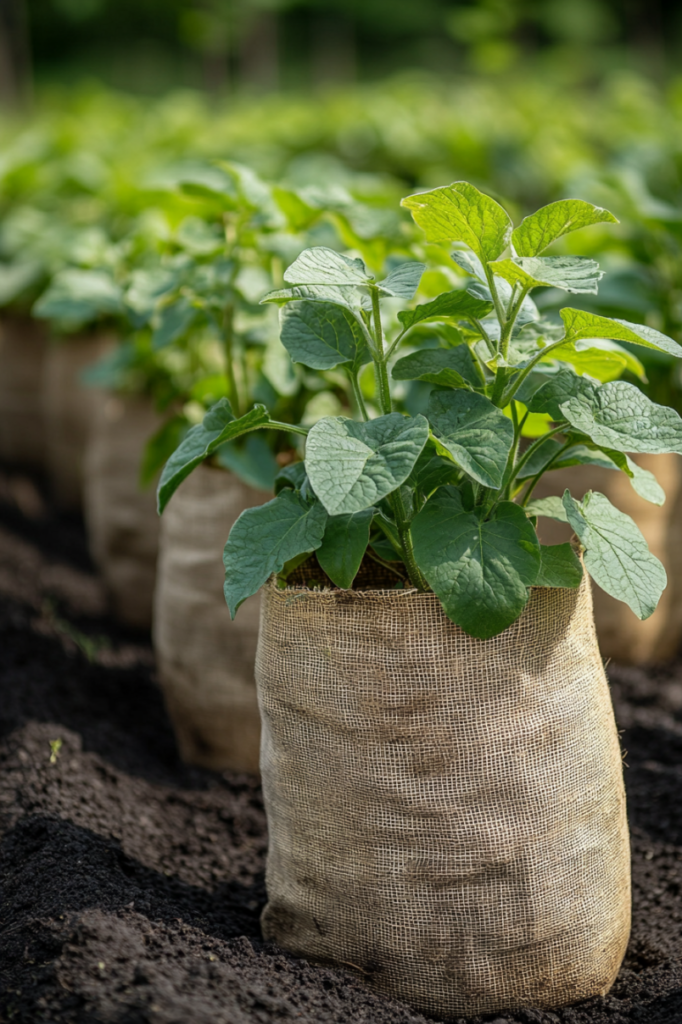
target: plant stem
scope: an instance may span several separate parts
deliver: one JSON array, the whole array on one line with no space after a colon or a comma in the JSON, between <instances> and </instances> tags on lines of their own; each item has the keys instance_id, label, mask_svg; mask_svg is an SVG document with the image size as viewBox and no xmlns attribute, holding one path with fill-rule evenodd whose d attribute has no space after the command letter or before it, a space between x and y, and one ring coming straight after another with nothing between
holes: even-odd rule
<instances>
[{"instance_id":1,"label":"plant stem","mask_svg":"<svg viewBox=\"0 0 682 1024\"><path fill-rule=\"evenodd\" d=\"M392 566L373 552L368 547L366 553L369 558L384 568L393 573L401 579L403 578L403 574L397 569Z\"/></svg>"},{"instance_id":2,"label":"plant stem","mask_svg":"<svg viewBox=\"0 0 682 1024\"><path fill-rule=\"evenodd\" d=\"M513 479L517 477L519 473L540 447L553 436L558 433L565 432L567 424L563 423L547 432L530 445L518 462L514 467L514 470L509 482L511 483Z\"/></svg>"},{"instance_id":3,"label":"plant stem","mask_svg":"<svg viewBox=\"0 0 682 1024\"><path fill-rule=\"evenodd\" d=\"M379 289L375 286L370 284L370 291L372 302L375 350L374 357L375 376L382 414L386 415L392 413L392 405L385 353L384 352L383 335L379 295Z\"/></svg>"},{"instance_id":4,"label":"plant stem","mask_svg":"<svg viewBox=\"0 0 682 1024\"><path fill-rule=\"evenodd\" d=\"M503 327L507 319L506 313L499 297L496 285L494 280L494 276L487 263L484 266L486 276L493 301L497 317L501 327Z\"/></svg>"},{"instance_id":5,"label":"plant stem","mask_svg":"<svg viewBox=\"0 0 682 1024\"><path fill-rule=\"evenodd\" d=\"M388 497L394 513L403 554L403 560L406 567L411 584L421 592L426 592L429 588L416 562L406 511L399 488Z\"/></svg>"},{"instance_id":6,"label":"plant stem","mask_svg":"<svg viewBox=\"0 0 682 1024\"><path fill-rule=\"evenodd\" d=\"M234 373L234 354L233 350L234 334L234 306L230 303L225 306L223 321L223 334L226 365L226 374L228 382L230 400L234 415L238 418L241 414L241 404L236 379Z\"/></svg>"},{"instance_id":7,"label":"plant stem","mask_svg":"<svg viewBox=\"0 0 682 1024\"><path fill-rule=\"evenodd\" d=\"M521 507L526 507L535 487L543 475L550 470L555 462L570 448L575 446L575 442L571 441L567 441L554 455L549 461L531 480L521 502Z\"/></svg>"},{"instance_id":8,"label":"plant stem","mask_svg":"<svg viewBox=\"0 0 682 1024\"><path fill-rule=\"evenodd\" d=\"M503 396L504 405L509 404L525 379L538 363L551 351L564 344L566 339L562 338L541 349L521 372L507 389Z\"/></svg>"},{"instance_id":9,"label":"plant stem","mask_svg":"<svg viewBox=\"0 0 682 1024\"><path fill-rule=\"evenodd\" d=\"M363 419L367 421L369 418L358 378L358 373L348 368L347 374L351 385L353 395L359 411Z\"/></svg>"},{"instance_id":10,"label":"plant stem","mask_svg":"<svg viewBox=\"0 0 682 1024\"><path fill-rule=\"evenodd\" d=\"M257 427L252 429L263 429L261 428L274 429L299 434L303 436L307 436L309 432L309 428L299 425L290 424L279 421L270 420L261 427Z\"/></svg>"}]
</instances>

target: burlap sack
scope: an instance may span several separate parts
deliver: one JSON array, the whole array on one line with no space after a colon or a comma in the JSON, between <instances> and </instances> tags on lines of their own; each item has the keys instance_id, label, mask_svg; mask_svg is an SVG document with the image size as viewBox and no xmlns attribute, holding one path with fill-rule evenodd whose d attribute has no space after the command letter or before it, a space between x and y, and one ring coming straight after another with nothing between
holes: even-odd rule
<instances>
[{"instance_id":1,"label":"burlap sack","mask_svg":"<svg viewBox=\"0 0 682 1024\"><path fill-rule=\"evenodd\" d=\"M645 455L632 456L642 467L654 473L667 494L664 506L656 506L639 497L624 474L589 466L579 466L551 473L541 480L534 493L538 498L561 493L567 487L576 498L580 498L590 489L604 493L616 507L633 518L642 532L652 552L664 564L668 577L668 584L653 615L641 622L624 603L608 595L597 586L593 587L595 622L602 656L626 664L651 664L663 662L675 656L682 641L682 459L677 454ZM571 539L571 527L540 518L537 529L543 543L558 543Z\"/></svg>"},{"instance_id":2,"label":"burlap sack","mask_svg":"<svg viewBox=\"0 0 682 1024\"><path fill-rule=\"evenodd\" d=\"M0 323L0 460L7 465L43 469L45 462L45 431L42 396L42 374L47 345L47 335L45 325L26 316L14 316L3 313Z\"/></svg>"},{"instance_id":3,"label":"burlap sack","mask_svg":"<svg viewBox=\"0 0 682 1024\"><path fill-rule=\"evenodd\" d=\"M49 344L45 359L43 378L43 403L46 431L46 463L54 499L63 509L76 510L82 508L85 452L94 413L101 398L101 391L82 385L81 374L86 368L100 358L116 344L116 338L110 334L92 332L55 339Z\"/></svg>"},{"instance_id":4,"label":"burlap sack","mask_svg":"<svg viewBox=\"0 0 682 1024\"><path fill-rule=\"evenodd\" d=\"M594 631L589 581L577 590L534 589L525 614L500 636L485 642L472 639L447 619L434 595L402 591L280 591L270 582L264 592L256 672L262 721L261 767L270 838L266 881L269 901L261 917L264 936L299 956L345 965L381 991L439 1019L529 1005L550 1008L607 992L615 978L629 938L629 848L620 750L609 693Z\"/></svg>"},{"instance_id":5,"label":"burlap sack","mask_svg":"<svg viewBox=\"0 0 682 1024\"><path fill-rule=\"evenodd\" d=\"M139 470L145 444L161 423L149 398L107 394L100 397L94 414L85 456L84 511L91 556L102 576L110 596L113 611L120 621L139 628L151 628L160 521L156 509L155 487L140 489Z\"/></svg>"},{"instance_id":6,"label":"burlap sack","mask_svg":"<svg viewBox=\"0 0 682 1024\"><path fill-rule=\"evenodd\" d=\"M153 636L159 676L184 761L217 770L228 769L257 772L260 728L254 677L254 664L259 622L259 596L251 597L242 606L235 621L231 621L223 594L224 573L221 555L233 522L244 509L264 502L272 496L246 486L230 473L201 465L182 483L162 516L157 582L155 595Z\"/></svg>"}]
</instances>

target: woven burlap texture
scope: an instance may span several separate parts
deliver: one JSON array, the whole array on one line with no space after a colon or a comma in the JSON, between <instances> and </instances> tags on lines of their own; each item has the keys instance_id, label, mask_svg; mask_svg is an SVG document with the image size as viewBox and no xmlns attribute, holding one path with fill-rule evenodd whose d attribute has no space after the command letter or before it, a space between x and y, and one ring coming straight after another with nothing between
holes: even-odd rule
<instances>
[{"instance_id":1,"label":"woven burlap texture","mask_svg":"<svg viewBox=\"0 0 682 1024\"><path fill-rule=\"evenodd\" d=\"M628 941L630 914L629 848L620 748L606 679L596 642L588 581L577 590L534 589L524 615L501 635L485 642L472 639L447 619L434 595L413 592L278 590L271 581L264 590L256 673L262 721L261 768L268 821L267 904L262 916L263 935L297 955L347 966L379 990L439 1018L526 1006L555 1007L606 992L614 981Z\"/></svg>"},{"instance_id":2,"label":"woven burlap texture","mask_svg":"<svg viewBox=\"0 0 682 1024\"><path fill-rule=\"evenodd\" d=\"M632 456L642 467L654 473L667 495L663 506L653 505L637 495L625 474L592 466L577 466L547 474L536 487L535 496L542 497L562 493L567 488L579 500L589 490L603 492L615 506L635 520L654 555L661 560L667 572L668 584L654 613L643 622L624 604L593 585L594 616L602 656L626 664L652 664L664 662L675 656L682 641L682 456L671 453L657 455L639 454ZM569 526L540 518L538 530L543 543L559 543L570 539L572 531Z\"/></svg>"},{"instance_id":3,"label":"woven burlap texture","mask_svg":"<svg viewBox=\"0 0 682 1024\"><path fill-rule=\"evenodd\" d=\"M43 415L42 378L47 342L47 334L45 325L26 316L12 316L4 313L0 321L0 458L4 464L43 469L45 462L45 428Z\"/></svg>"},{"instance_id":4,"label":"woven burlap texture","mask_svg":"<svg viewBox=\"0 0 682 1024\"><path fill-rule=\"evenodd\" d=\"M147 629L151 628L160 520L156 510L155 486L141 488L139 480L140 466L145 444L161 424L150 399L143 396L100 395L94 414L85 457L84 510L90 553L106 585L116 617L126 624Z\"/></svg>"},{"instance_id":5,"label":"woven burlap texture","mask_svg":"<svg viewBox=\"0 0 682 1024\"><path fill-rule=\"evenodd\" d=\"M272 497L243 484L231 473L201 465L180 485L161 518L160 546L155 596L153 638L159 677L184 761L217 770L258 771L260 728L254 676L254 664L258 633L260 596L251 597L243 604L235 621L231 621L223 593L224 573L221 555L232 525L242 511Z\"/></svg>"},{"instance_id":6,"label":"woven burlap texture","mask_svg":"<svg viewBox=\"0 0 682 1024\"><path fill-rule=\"evenodd\" d=\"M43 408L45 417L47 470L54 499L64 509L79 510L83 503L84 467L86 449L94 414L101 397L97 389L84 386L80 377L86 369L114 347L116 339L113 335L101 332L92 332L52 340L46 353L43 371Z\"/></svg>"}]
</instances>

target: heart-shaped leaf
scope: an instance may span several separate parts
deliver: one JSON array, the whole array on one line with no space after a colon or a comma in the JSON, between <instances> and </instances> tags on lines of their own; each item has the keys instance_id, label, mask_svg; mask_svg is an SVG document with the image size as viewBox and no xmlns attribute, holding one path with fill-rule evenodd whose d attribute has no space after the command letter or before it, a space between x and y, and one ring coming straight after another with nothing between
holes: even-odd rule
<instances>
[{"instance_id":1,"label":"heart-shaped leaf","mask_svg":"<svg viewBox=\"0 0 682 1024\"><path fill-rule=\"evenodd\" d=\"M678 357L682 357L682 348L672 339L652 328L615 318L610 318L571 308L565 308L559 311L565 326L565 342L575 342L582 339L591 339L602 338L631 343L665 352Z\"/></svg>"},{"instance_id":2,"label":"heart-shaped leaf","mask_svg":"<svg viewBox=\"0 0 682 1024\"><path fill-rule=\"evenodd\" d=\"M430 397L427 414L435 435L457 464L476 481L488 487L500 488L513 440L514 432L512 422L485 396L467 391L459 391L435 391Z\"/></svg>"},{"instance_id":3,"label":"heart-shaped leaf","mask_svg":"<svg viewBox=\"0 0 682 1024\"><path fill-rule=\"evenodd\" d=\"M318 370L330 369L339 365L361 365L371 359L361 330L353 315L339 305L323 302L298 301L288 304L281 312L281 340L294 362L302 363L310 368Z\"/></svg>"},{"instance_id":4,"label":"heart-shaped leaf","mask_svg":"<svg viewBox=\"0 0 682 1024\"><path fill-rule=\"evenodd\" d=\"M535 586L564 588L577 588L581 583L583 576L583 570L579 560L569 543L554 545L540 545L541 564L539 573L535 581Z\"/></svg>"},{"instance_id":5,"label":"heart-shaped leaf","mask_svg":"<svg viewBox=\"0 0 682 1024\"><path fill-rule=\"evenodd\" d=\"M483 382L470 351L466 345L461 345L451 349L431 349L419 351L398 360L392 369L392 377L397 380L422 380L442 386L457 388L472 386L480 387Z\"/></svg>"},{"instance_id":6,"label":"heart-shaped leaf","mask_svg":"<svg viewBox=\"0 0 682 1024\"><path fill-rule=\"evenodd\" d=\"M348 257L326 247L315 247L303 251L283 274L284 281L293 285L366 285L374 279L368 273L362 260Z\"/></svg>"},{"instance_id":7,"label":"heart-shaped leaf","mask_svg":"<svg viewBox=\"0 0 682 1024\"><path fill-rule=\"evenodd\" d=\"M407 480L428 438L428 423L422 415L412 418L394 412L362 424L342 417L325 417L315 424L308 435L306 446L306 468L311 485L330 515L357 512L375 505Z\"/></svg>"},{"instance_id":8,"label":"heart-shaped leaf","mask_svg":"<svg viewBox=\"0 0 682 1024\"><path fill-rule=\"evenodd\" d=\"M499 204L467 182L460 181L445 187L407 197L400 204L410 210L415 221L424 230L428 242L463 242L484 262L497 259L508 245L512 228L512 222L508 214Z\"/></svg>"},{"instance_id":9,"label":"heart-shaped leaf","mask_svg":"<svg viewBox=\"0 0 682 1024\"><path fill-rule=\"evenodd\" d=\"M599 387L591 397L584 393L572 398L559 406L564 418L579 431L585 434L600 447L623 452L655 453L674 452L682 453L682 420L676 410L653 403L636 387L621 381L613 381Z\"/></svg>"},{"instance_id":10,"label":"heart-shaped leaf","mask_svg":"<svg viewBox=\"0 0 682 1024\"><path fill-rule=\"evenodd\" d=\"M602 493L589 491L580 504L566 491L562 499L569 522L585 548L584 565L596 583L611 596L626 603L640 619L646 619L654 612L667 582L665 568L649 550L646 541L632 519L614 507Z\"/></svg>"},{"instance_id":11,"label":"heart-shaped leaf","mask_svg":"<svg viewBox=\"0 0 682 1024\"><path fill-rule=\"evenodd\" d=\"M618 223L617 219L608 211L583 200L567 199L547 205L524 219L512 234L512 242L517 255L524 257L534 257L563 235L584 227L600 223Z\"/></svg>"},{"instance_id":12,"label":"heart-shaped leaf","mask_svg":"<svg viewBox=\"0 0 682 1024\"><path fill-rule=\"evenodd\" d=\"M452 487L442 487L429 499L413 521L411 530L416 560L427 581L439 598L448 617L472 636L487 639L500 633L518 618L528 601L528 587L535 582L541 565L540 548L534 528L520 507L511 502L501 502L490 519L482 519L480 507L466 512L459 489Z\"/></svg>"},{"instance_id":13,"label":"heart-shaped leaf","mask_svg":"<svg viewBox=\"0 0 682 1024\"><path fill-rule=\"evenodd\" d=\"M371 508L354 513L328 517L322 544L317 550L317 557L319 564L335 585L343 589L350 589L357 574L369 542L370 529L375 510Z\"/></svg>"},{"instance_id":14,"label":"heart-shaped leaf","mask_svg":"<svg viewBox=\"0 0 682 1024\"><path fill-rule=\"evenodd\" d=\"M308 502L297 492L284 490L272 500L261 506L245 510L233 525L223 555L225 571L224 593L232 619L245 599L257 592L272 574L281 571L286 562L304 553L315 551L322 543L328 515L318 501Z\"/></svg>"},{"instance_id":15,"label":"heart-shaped leaf","mask_svg":"<svg viewBox=\"0 0 682 1024\"><path fill-rule=\"evenodd\" d=\"M192 471L198 465L213 453L224 443L256 429L266 426L270 421L267 409L262 405L257 405L242 417L235 418L228 400L223 398L207 412L201 424L197 424L189 430L184 439L166 463L160 479L157 491L158 512L162 513L171 497L179 485Z\"/></svg>"},{"instance_id":16,"label":"heart-shaped leaf","mask_svg":"<svg viewBox=\"0 0 682 1024\"><path fill-rule=\"evenodd\" d=\"M571 293L597 293L599 280L604 276L595 260L574 256L557 256L555 257L517 257L491 262L491 268L497 276L504 278L512 286L517 284L526 289L545 286L558 288Z\"/></svg>"}]
</instances>

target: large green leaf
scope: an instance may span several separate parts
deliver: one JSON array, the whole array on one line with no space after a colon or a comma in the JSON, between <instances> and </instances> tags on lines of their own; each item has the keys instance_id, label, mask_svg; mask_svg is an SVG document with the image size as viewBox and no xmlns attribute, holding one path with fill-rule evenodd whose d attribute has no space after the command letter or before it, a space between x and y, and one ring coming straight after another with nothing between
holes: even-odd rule
<instances>
[{"instance_id":1,"label":"large green leaf","mask_svg":"<svg viewBox=\"0 0 682 1024\"><path fill-rule=\"evenodd\" d=\"M223 555L225 570L224 594L232 619L245 599L257 592L273 573L280 572L286 562L306 552L313 552L321 545L328 516L319 502L308 503L298 492L283 490L277 497L261 506L244 511L233 525Z\"/></svg>"},{"instance_id":2,"label":"large green leaf","mask_svg":"<svg viewBox=\"0 0 682 1024\"><path fill-rule=\"evenodd\" d=\"M306 446L306 468L310 482L317 496L331 515L356 512L371 507L402 484L410 474L428 438L429 431L426 419L421 415L411 418L394 412L362 424L342 417L326 417L315 423L308 436Z\"/></svg>"},{"instance_id":3,"label":"large green leaf","mask_svg":"<svg viewBox=\"0 0 682 1024\"><path fill-rule=\"evenodd\" d=\"M643 381L647 380L643 364L633 353L623 348L615 342L607 339L593 339L563 344L550 352L542 362L557 362L569 364L577 373L588 375L602 382L618 379L626 369Z\"/></svg>"},{"instance_id":4,"label":"large green leaf","mask_svg":"<svg viewBox=\"0 0 682 1024\"><path fill-rule=\"evenodd\" d=\"M550 438L536 451L523 468L518 477L519 482L533 477L551 463L550 471L565 469L577 465L592 465L611 471L621 470L627 474L636 493L646 500L661 506L665 500L665 493L651 472L642 468L625 454L611 449L592 448L582 444L577 444L566 450L564 454L556 458L563 445Z\"/></svg>"},{"instance_id":5,"label":"large green leaf","mask_svg":"<svg viewBox=\"0 0 682 1024\"><path fill-rule=\"evenodd\" d=\"M666 572L659 560L652 555L642 534L632 519L614 507L602 493L590 491L579 504L566 490L562 499L569 522L585 548L584 562L588 571L596 583L610 595L626 603L641 620L653 614L667 582Z\"/></svg>"},{"instance_id":6,"label":"large green leaf","mask_svg":"<svg viewBox=\"0 0 682 1024\"><path fill-rule=\"evenodd\" d=\"M477 482L492 488L500 487L513 440L514 431L511 421L485 396L467 391L436 391L430 396L427 413L427 417L438 440L448 451L456 463Z\"/></svg>"},{"instance_id":7,"label":"large green leaf","mask_svg":"<svg viewBox=\"0 0 682 1024\"><path fill-rule=\"evenodd\" d=\"M569 543L554 545L541 545L541 566L534 585L543 587L576 588L580 585L583 575L583 570L579 560Z\"/></svg>"},{"instance_id":8,"label":"large green leaf","mask_svg":"<svg viewBox=\"0 0 682 1024\"><path fill-rule=\"evenodd\" d=\"M682 454L682 419L674 409L652 403L638 388L623 381L613 381L598 387L593 396L581 395L571 398L560 406L564 418L579 431L585 434L601 447L623 452L651 453L677 452Z\"/></svg>"},{"instance_id":9,"label":"large green leaf","mask_svg":"<svg viewBox=\"0 0 682 1024\"><path fill-rule=\"evenodd\" d=\"M270 416L264 405L257 405L242 417L235 418L228 400L223 398L207 412L202 422L191 428L179 446L168 460L163 470L157 491L158 512L162 513L171 497L179 485L192 471L198 465L213 453L224 443L251 431L267 425Z\"/></svg>"},{"instance_id":10,"label":"large green leaf","mask_svg":"<svg viewBox=\"0 0 682 1024\"><path fill-rule=\"evenodd\" d=\"M283 274L284 281L293 285L366 285L374 279L368 273L362 260L349 258L327 247L315 247L303 251Z\"/></svg>"},{"instance_id":11,"label":"large green leaf","mask_svg":"<svg viewBox=\"0 0 682 1024\"><path fill-rule=\"evenodd\" d=\"M511 502L500 502L491 519L483 520L480 508L465 510L460 490L453 487L444 487L437 491L413 520L411 529L416 560L427 581L439 598L448 617L472 636L487 639L501 632L517 619L528 601L528 587L535 582L541 564L540 549L535 530L520 507Z\"/></svg>"},{"instance_id":12,"label":"large green leaf","mask_svg":"<svg viewBox=\"0 0 682 1024\"><path fill-rule=\"evenodd\" d=\"M525 403L530 412L550 415L555 422L563 420L564 416L560 408L561 404L571 398L584 395L588 401L592 400L597 388L590 381L567 370L560 370L559 372L548 377L545 384L538 388Z\"/></svg>"},{"instance_id":13,"label":"large green leaf","mask_svg":"<svg viewBox=\"0 0 682 1024\"><path fill-rule=\"evenodd\" d=\"M461 289L441 294L430 302L419 305L414 310L403 310L398 313L398 318L405 328L409 328L421 322L454 318L461 319L480 319L486 316L493 308L493 301L487 301L476 298L466 291Z\"/></svg>"},{"instance_id":14,"label":"large green leaf","mask_svg":"<svg viewBox=\"0 0 682 1024\"><path fill-rule=\"evenodd\" d=\"M469 386L480 387L483 382L470 351L466 345L461 345L451 349L431 349L418 351L402 358L396 362L391 373L395 380L421 380L439 385L460 388Z\"/></svg>"},{"instance_id":15,"label":"large green leaf","mask_svg":"<svg viewBox=\"0 0 682 1024\"><path fill-rule=\"evenodd\" d=\"M407 197L402 200L401 205L409 209L415 221L424 231L428 242L463 242L484 262L497 259L508 245L511 234L512 222L508 214L499 204L467 182L460 181L445 187Z\"/></svg>"},{"instance_id":16,"label":"large green leaf","mask_svg":"<svg viewBox=\"0 0 682 1024\"><path fill-rule=\"evenodd\" d=\"M552 496L542 499L537 499L529 502L526 508L527 514L532 516L549 518L562 523L568 523L567 514L561 498L557 496Z\"/></svg>"},{"instance_id":17,"label":"large green leaf","mask_svg":"<svg viewBox=\"0 0 682 1024\"><path fill-rule=\"evenodd\" d=\"M583 200L567 199L547 205L526 218L522 222L512 233L512 242L517 255L525 257L536 256L563 235L584 227L604 222L618 223L617 219L608 211Z\"/></svg>"},{"instance_id":18,"label":"large green leaf","mask_svg":"<svg viewBox=\"0 0 682 1024\"><path fill-rule=\"evenodd\" d=\"M599 280L604 276L595 260L574 256L557 256L555 257L516 257L495 261L490 265L495 275L503 278L512 286L517 284L526 289L545 286L558 288L571 293L597 293Z\"/></svg>"},{"instance_id":19,"label":"large green leaf","mask_svg":"<svg viewBox=\"0 0 682 1024\"><path fill-rule=\"evenodd\" d=\"M619 319L606 317L573 308L565 308L559 311L565 326L565 342L573 342L584 339L602 338L627 342L669 353L682 358L682 349L675 341L653 328Z\"/></svg>"},{"instance_id":20,"label":"large green leaf","mask_svg":"<svg viewBox=\"0 0 682 1024\"><path fill-rule=\"evenodd\" d=\"M289 304L281 312L281 340L294 362L301 363L313 369L320 370L330 369L339 365L361 365L371 359L360 327L352 315L341 307L331 303L298 301Z\"/></svg>"},{"instance_id":21,"label":"large green leaf","mask_svg":"<svg viewBox=\"0 0 682 1024\"><path fill-rule=\"evenodd\" d=\"M423 263L410 261L402 264L389 273L388 277L377 283L380 291L390 296L406 299L411 299L417 290L422 275L426 267Z\"/></svg>"},{"instance_id":22,"label":"large green leaf","mask_svg":"<svg viewBox=\"0 0 682 1024\"><path fill-rule=\"evenodd\" d=\"M317 558L321 567L335 585L343 589L349 589L355 579L369 542L370 529L375 509L371 508L349 514L328 517L322 545L317 549Z\"/></svg>"},{"instance_id":23,"label":"large green leaf","mask_svg":"<svg viewBox=\"0 0 682 1024\"><path fill-rule=\"evenodd\" d=\"M351 309L359 308L361 303L359 290L352 286L318 285L298 285L288 288L275 290L268 293L260 300L261 304L272 303L282 305L299 300L306 300L312 302L333 303Z\"/></svg>"}]
</instances>

